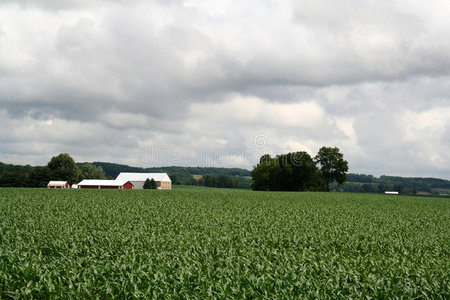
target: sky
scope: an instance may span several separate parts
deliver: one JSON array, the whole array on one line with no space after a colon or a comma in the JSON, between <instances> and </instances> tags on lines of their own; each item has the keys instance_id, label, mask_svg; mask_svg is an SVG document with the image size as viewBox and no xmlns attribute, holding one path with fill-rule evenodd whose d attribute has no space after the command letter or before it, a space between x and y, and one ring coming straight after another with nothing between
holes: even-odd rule
<instances>
[{"instance_id":1,"label":"sky","mask_svg":"<svg viewBox=\"0 0 450 300\"><path fill-rule=\"evenodd\" d=\"M58 153L68 153L78 162L106 161L144 167L180 165L191 166L252 168L264 153L274 155L296 151L306 151L313 157L322 146L338 147L349 163L350 173L450 178L450 1L446 0L297 0L221 1L183 0L1 0L0 5L0 161L5 163L43 165Z\"/></svg>"}]
</instances>

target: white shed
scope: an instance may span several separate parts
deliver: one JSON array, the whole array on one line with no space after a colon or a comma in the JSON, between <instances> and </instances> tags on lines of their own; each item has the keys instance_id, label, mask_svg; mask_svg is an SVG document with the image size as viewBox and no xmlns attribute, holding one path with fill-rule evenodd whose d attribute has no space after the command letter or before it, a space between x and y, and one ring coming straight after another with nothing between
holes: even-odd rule
<instances>
[{"instance_id":1,"label":"white shed","mask_svg":"<svg viewBox=\"0 0 450 300\"><path fill-rule=\"evenodd\" d=\"M66 189L70 188L70 186L68 182L66 181L50 181L47 185L48 188L57 188Z\"/></svg>"}]
</instances>

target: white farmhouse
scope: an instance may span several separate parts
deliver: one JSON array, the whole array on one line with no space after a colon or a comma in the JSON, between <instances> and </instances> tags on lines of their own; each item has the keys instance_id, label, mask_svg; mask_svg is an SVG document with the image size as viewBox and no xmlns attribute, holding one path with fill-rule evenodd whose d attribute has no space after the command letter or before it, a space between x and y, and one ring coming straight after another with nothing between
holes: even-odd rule
<instances>
[{"instance_id":1,"label":"white farmhouse","mask_svg":"<svg viewBox=\"0 0 450 300\"><path fill-rule=\"evenodd\" d=\"M152 179L155 181L158 189L171 189L171 185L172 183L170 177L165 173L121 173L117 176L116 180L124 180L128 181L132 183L135 189L143 189L144 184L147 179L151 180Z\"/></svg>"}]
</instances>

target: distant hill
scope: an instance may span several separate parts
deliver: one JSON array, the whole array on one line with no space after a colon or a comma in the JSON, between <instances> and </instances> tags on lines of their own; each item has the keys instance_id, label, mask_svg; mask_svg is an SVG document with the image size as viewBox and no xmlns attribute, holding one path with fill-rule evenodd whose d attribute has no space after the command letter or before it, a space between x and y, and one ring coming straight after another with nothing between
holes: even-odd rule
<instances>
[{"instance_id":1,"label":"distant hill","mask_svg":"<svg viewBox=\"0 0 450 300\"><path fill-rule=\"evenodd\" d=\"M347 182L371 183L392 184L402 184L406 187L411 188L415 187L418 188L421 186L431 188L450 188L450 181L448 180L436 178L409 177L393 176L388 176L384 175L378 178L372 175L360 174L356 174L348 173L347 176Z\"/></svg>"},{"instance_id":2,"label":"distant hill","mask_svg":"<svg viewBox=\"0 0 450 300\"><path fill-rule=\"evenodd\" d=\"M355 174L349 173L347 176L347 181L341 189L351 192L383 192L386 190L391 190L413 194L417 192L438 193L441 191L450 190L450 180L435 178L410 177L390 176L385 175L378 177L372 175L360 174ZM336 187L334 188L338 189L340 188Z\"/></svg>"},{"instance_id":3,"label":"distant hill","mask_svg":"<svg viewBox=\"0 0 450 300\"><path fill-rule=\"evenodd\" d=\"M249 170L238 168L225 168L203 167L183 167L179 166L159 167L146 168L138 167L132 167L127 165L105 162L92 162L93 165L102 167L107 177L114 178L121 172L129 172L152 173L164 172L171 176L175 175L178 182L184 183L192 178L192 175L202 175L202 177L210 176L215 177L225 176L232 177L239 177L241 182L249 182L248 177L252 176ZM81 166L85 163L76 163Z\"/></svg>"}]
</instances>

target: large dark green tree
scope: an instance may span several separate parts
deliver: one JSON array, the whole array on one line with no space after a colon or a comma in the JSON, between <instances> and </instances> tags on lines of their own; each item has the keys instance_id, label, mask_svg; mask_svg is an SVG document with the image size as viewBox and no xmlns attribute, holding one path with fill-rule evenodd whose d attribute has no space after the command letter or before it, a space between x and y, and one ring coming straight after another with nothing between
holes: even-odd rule
<instances>
[{"instance_id":1,"label":"large dark green tree","mask_svg":"<svg viewBox=\"0 0 450 300\"><path fill-rule=\"evenodd\" d=\"M321 173L326 183L326 188L329 192L329 183L336 181L340 185L346 181L346 173L348 170L348 161L344 160L343 155L337 147L322 147L319 151L315 158L316 163L319 165Z\"/></svg>"},{"instance_id":2,"label":"large dark green tree","mask_svg":"<svg viewBox=\"0 0 450 300\"><path fill-rule=\"evenodd\" d=\"M71 156L67 153L62 153L57 156L52 157L47 166L49 168L52 180L57 180L68 181L69 183L73 183L78 182L80 174L80 170Z\"/></svg>"},{"instance_id":3,"label":"large dark green tree","mask_svg":"<svg viewBox=\"0 0 450 300\"><path fill-rule=\"evenodd\" d=\"M151 183L149 178L147 178L144 183L143 188L144 189L151 189Z\"/></svg>"},{"instance_id":4,"label":"large dark green tree","mask_svg":"<svg viewBox=\"0 0 450 300\"><path fill-rule=\"evenodd\" d=\"M318 170L314 161L308 153L304 152L295 152L281 155L278 155L274 158L267 154L262 156L259 163L252 171L252 189L257 190L286 191L293 191L316 190L320 189L320 179L318 176Z\"/></svg>"},{"instance_id":5,"label":"large dark green tree","mask_svg":"<svg viewBox=\"0 0 450 300\"><path fill-rule=\"evenodd\" d=\"M261 156L259 164L257 164L251 172L252 178L252 182L251 186L253 190L267 190L265 191L274 190L278 184L274 182L279 180L276 179L280 173L281 169L276 160L271 158L269 154Z\"/></svg>"}]
</instances>

